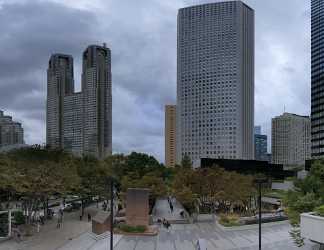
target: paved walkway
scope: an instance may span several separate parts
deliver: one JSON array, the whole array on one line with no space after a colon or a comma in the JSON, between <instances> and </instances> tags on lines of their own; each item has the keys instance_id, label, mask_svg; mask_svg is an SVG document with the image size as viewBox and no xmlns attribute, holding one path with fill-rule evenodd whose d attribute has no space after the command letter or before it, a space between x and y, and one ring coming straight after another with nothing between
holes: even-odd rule
<instances>
[{"instance_id":1,"label":"paved walkway","mask_svg":"<svg viewBox=\"0 0 324 250\"><path fill-rule=\"evenodd\" d=\"M19 244L13 240L2 242L0 244L0 250L52 250L56 249L60 247L70 240L91 229L91 223L87 222L84 218L83 222L79 220L79 212L72 213L65 213L64 218L63 227L59 229L56 228L57 219L54 219L48 222L44 226L40 228L40 233L34 235L25 239Z\"/></svg>"},{"instance_id":2,"label":"paved walkway","mask_svg":"<svg viewBox=\"0 0 324 250\"><path fill-rule=\"evenodd\" d=\"M258 229L245 230L241 231L225 231L221 230L213 223L198 223L196 224L190 224L172 225L171 232L167 232L165 229L161 228L159 235L155 237L146 237L124 236L117 245L116 250L195 250L194 245L198 238L206 239L208 250L253 250L258 249ZM308 242L306 246L302 248L296 247L289 235L290 226L287 222L287 224L276 225L269 227L263 229L262 238L263 245L261 249L266 250L317 250L319 247L313 247L314 245Z\"/></svg>"},{"instance_id":3,"label":"paved walkway","mask_svg":"<svg viewBox=\"0 0 324 250\"><path fill-rule=\"evenodd\" d=\"M171 199L173 206L173 211L172 213L167 199L167 198L163 199L158 199L156 202L154 210L154 221L157 221L157 219L162 219L164 218L171 222L186 222L187 220L181 217L180 212L185 210L184 209L183 206L174 198Z\"/></svg>"}]
</instances>

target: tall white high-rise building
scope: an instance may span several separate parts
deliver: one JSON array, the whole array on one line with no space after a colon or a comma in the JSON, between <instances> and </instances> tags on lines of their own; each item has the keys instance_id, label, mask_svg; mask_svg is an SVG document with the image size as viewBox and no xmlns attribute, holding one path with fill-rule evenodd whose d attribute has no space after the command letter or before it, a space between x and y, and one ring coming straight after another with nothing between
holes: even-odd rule
<instances>
[{"instance_id":1,"label":"tall white high-rise building","mask_svg":"<svg viewBox=\"0 0 324 250\"><path fill-rule=\"evenodd\" d=\"M286 167L293 167L304 166L306 160L311 158L311 122L309 116L300 116L295 114L285 113L284 114L276 117L272 119L272 141L271 145L272 149L272 162L276 164L282 164Z\"/></svg>"},{"instance_id":2,"label":"tall white high-rise building","mask_svg":"<svg viewBox=\"0 0 324 250\"><path fill-rule=\"evenodd\" d=\"M177 160L179 164L184 155L188 155L192 160L194 164L198 164L200 158L249 159L254 159L254 138L253 134L254 118L254 10L240 1L228 1L199 5L180 9L178 14L177 77Z\"/></svg>"},{"instance_id":3,"label":"tall white high-rise building","mask_svg":"<svg viewBox=\"0 0 324 250\"><path fill-rule=\"evenodd\" d=\"M104 158L112 153L112 114L111 75L111 53L109 48L104 44L103 46L91 45L84 51L83 56L82 91L78 93L74 93L73 66L73 61L72 57L68 55L56 54L52 55L49 64L48 72L47 95L47 146L54 148L61 148L79 156L86 155L91 155L100 158Z\"/></svg>"}]
</instances>

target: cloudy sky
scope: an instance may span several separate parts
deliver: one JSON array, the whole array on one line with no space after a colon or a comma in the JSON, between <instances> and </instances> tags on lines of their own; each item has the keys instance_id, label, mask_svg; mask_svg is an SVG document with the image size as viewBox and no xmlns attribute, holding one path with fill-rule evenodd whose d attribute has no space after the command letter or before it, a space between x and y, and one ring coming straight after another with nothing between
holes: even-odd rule
<instances>
[{"instance_id":1,"label":"cloudy sky","mask_svg":"<svg viewBox=\"0 0 324 250\"><path fill-rule=\"evenodd\" d=\"M22 122L25 129L25 139L28 144L45 143L46 68L51 53L59 52L70 54L74 57L76 86L80 90L80 74L81 54L87 45L106 42L112 51L113 91L113 151L120 152L138 151L150 153L157 157L160 161L164 161L164 105L176 102L176 17L178 8L211 1L187 0L0 0L0 109L13 116L15 120ZM310 0L244 0L249 5L256 10L256 81L255 104L255 123L262 126L264 132L270 135L272 117L281 114L284 110L305 115L310 114Z\"/></svg>"}]
</instances>

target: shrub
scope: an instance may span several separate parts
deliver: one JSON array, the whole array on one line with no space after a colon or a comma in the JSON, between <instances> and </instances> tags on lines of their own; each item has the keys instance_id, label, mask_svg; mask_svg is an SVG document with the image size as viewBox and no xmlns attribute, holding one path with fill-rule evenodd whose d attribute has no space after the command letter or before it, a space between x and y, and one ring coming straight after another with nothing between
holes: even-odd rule
<instances>
[{"instance_id":1,"label":"shrub","mask_svg":"<svg viewBox=\"0 0 324 250\"><path fill-rule=\"evenodd\" d=\"M128 233L144 233L146 230L147 229L146 226L140 225L136 226L132 226L125 224L121 224L117 226L119 227L118 228L122 231Z\"/></svg>"},{"instance_id":2,"label":"shrub","mask_svg":"<svg viewBox=\"0 0 324 250\"><path fill-rule=\"evenodd\" d=\"M239 220L239 216L235 214L221 214L220 216L219 223L224 226L226 227L239 226L240 224Z\"/></svg>"},{"instance_id":3,"label":"shrub","mask_svg":"<svg viewBox=\"0 0 324 250\"><path fill-rule=\"evenodd\" d=\"M13 213L14 220L16 225L20 225L25 224L25 216L24 216L22 211L18 211Z\"/></svg>"},{"instance_id":4,"label":"shrub","mask_svg":"<svg viewBox=\"0 0 324 250\"><path fill-rule=\"evenodd\" d=\"M317 214L322 217L324 217L324 205L321 206L316 208L315 210L316 214Z\"/></svg>"}]
</instances>

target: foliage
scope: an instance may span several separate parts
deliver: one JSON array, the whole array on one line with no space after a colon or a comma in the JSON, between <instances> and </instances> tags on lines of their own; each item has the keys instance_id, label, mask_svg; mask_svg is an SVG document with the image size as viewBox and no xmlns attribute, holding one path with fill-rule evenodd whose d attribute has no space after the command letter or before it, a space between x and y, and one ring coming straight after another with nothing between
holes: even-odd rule
<instances>
[{"instance_id":1,"label":"foliage","mask_svg":"<svg viewBox=\"0 0 324 250\"><path fill-rule=\"evenodd\" d=\"M184 155L184 156L181 162L181 166L182 168L191 169L192 167L192 162L189 156L188 155Z\"/></svg>"},{"instance_id":2,"label":"foliage","mask_svg":"<svg viewBox=\"0 0 324 250\"><path fill-rule=\"evenodd\" d=\"M324 205L321 206L316 208L315 211L317 215L324 217Z\"/></svg>"},{"instance_id":3,"label":"foliage","mask_svg":"<svg viewBox=\"0 0 324 250\"><path fill-rule=\"evenodd\" d=\"M25 216L24 216L22 211L17 211L13 213L13 215L14 221L16 225L20 225L25 224Z\"/></svg>"},{"instance_id":4,"label":"foliage","mask_svg":"<svg viewBox=\"0 0 324 250\"><path fill-rule=\"evenodd\" d=\"M144 233L147 229L147 227L145 226L140 225L136 226L132 226L125 224L119 224L118 227L121 231L128 233Z\"/></svg>"},{"instance_id":5,"label":"foliage","mask_svg":"<svg viewBox=\"0 0 324 250\"><path fill-rule=\"evenodd\" d=\"M253 180L251 176L246 176L233 172L227 172L221 168L203 169L195 170L181 167L177 169L172 185L172 191L174 196L186 207L188 207L193 211L197 206L198 198L201 199L208 200L218 205L221 210L226 213L230 213L234 208L241 213L250 212L245 210L247 208L251 210L251 198L255 192L253 184Z\"/></svg>"},{"instance_id":6,"label":"foliage","mask_svg":"<svg viewBox=\"0 0 324 250\"><path fill-rule=\"evenodd\" d=\"M219 223L224 226L226 227L239 226L240 226L239 217L237 214L221 214L220 216Z\"/></svg>"},{"instance_id":7,"label":"foliage","mask_svg":"<svg viewBox=\"0 0 324 250\"><path fill-rule=\"evenodd\" d=\"M301 237L301 234L300 227L295 225L289 233L290 235L293 239L295 244L299 247L300 247L304 246L305 242L304 244L304 238Z\"/></svg>"},{"instance_id":8,"label":"foliage","mask_svg":"<svg viewBox=\"0 0 324 250\"><path fill-rule=\"evenodd\" d=\"M323 160L315 161L308 176L303 180L296 180L294 184L296 189L288 191L284 199L284 204L286 207L286 211L289 218L292 224L297 226L300 221L300 214L304 212L311 212L315 210L315 208L323 204L324 202L324 164Z\"/></svg>"}]
</instances>

